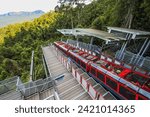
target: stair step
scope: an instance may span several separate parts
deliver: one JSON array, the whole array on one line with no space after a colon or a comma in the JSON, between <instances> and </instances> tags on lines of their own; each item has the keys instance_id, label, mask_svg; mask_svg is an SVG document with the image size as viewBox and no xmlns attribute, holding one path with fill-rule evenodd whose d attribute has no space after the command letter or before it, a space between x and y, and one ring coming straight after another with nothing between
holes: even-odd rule
<instances>
[{"instance_id":1,"label":"stair step","mask_svg":"<svg viewBox=\"0 0 150 117\"><path fill-rule=\"evenodd\" d=\"M78 85L78 82L75 80L70 80L72 81L66 84L67 83L63 84L65 85L57 86L59 92L57 93L62 93L68 89L69 89L74 86Z\"/></svg>"},{"instance_id":2,"label":"stair step","mask_svg":"<svg viewBox=\"0 0 150 117\"><path fill-rule=\"evenodd\" d=\"M21 96L20 92L14 91L10 91L1 95L0 96L0 100L17 100L21 99Z\"/></svg>"},{"instance_id":3,"label":"stair step","mask_svg":"<svg viewBox=\"0 0 150 117\"><path fill-rule=\"evenodd\" d=\"M74 100L92 100L92 98L88 95L90 94L86 93L77 98Z\"/></svg>"},{"instance_id":4,"label":"stair step","mask_svg":"<svg viewBox=\"0 0 150 117\"><path fill-rule=\"evenodd\" d=\"M46 90L40 93L40 99L42 100L48 97L53 94L53 93L52 89L47 89L49 90Z\"/></svg>"},{"instance_id":5,"label":"stair step","mask_svg":"<svg viewBox=\"0 0 150 117\"><path fill-rule=\"evenodd\" d=\"M64 93L60 94L60 99L69 100L77 96L78 95L79 95L84 92L83 88L79 85L77 85L73 88L72 88Z\"/></svg>"}]
</instances>

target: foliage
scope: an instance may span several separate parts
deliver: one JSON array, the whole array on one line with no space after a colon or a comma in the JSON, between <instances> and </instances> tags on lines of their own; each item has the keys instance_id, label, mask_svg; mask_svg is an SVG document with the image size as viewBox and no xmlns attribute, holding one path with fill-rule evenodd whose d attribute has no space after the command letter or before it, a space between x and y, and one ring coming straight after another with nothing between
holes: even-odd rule
<instances>
[{"instance_id":1,"label":"foliage","mask_svg":"<svg viewBox=\"0 0 150 117\"><path fill-rule=\"evenodd\" d=\"M29 79L29 75L31 58L31 53L33 49L35 52L35 58L34 56L35 64L35 74L37 79L40 78L44 78L44 72L42 64L42 56L41 45L44 44L49 43L54 41L58 34L55 34L55 30L56 30L54 26L56 22L56 17L58 20L59 14L60 13L50 12L38 18L31 22L25 22L20 24L10 25L6 27L0 29L1 38L0 55L0 80L11 77L17 75L22 76L20 77L24 80L22 81L27 81Z\"/></svg>"},{"instance_id":2,"label":"foliage","mask_svg":"<svg viewBox=\"0 0 150 117\"><path fill-rule=\"evenodd\" d=\"M90 28L103 29L107 26L130 27L136 29L138 29L150 31L150 1L148 0L93 0L92 4L85 5L84 3L76 2L76 7L73 7L73 4L61 4L59 8L58 5L56 12L50 12L30 22L26 22L19 24L10 25L6 27L0 29L0 80L17 75L21 76L21 78L25 81L29 80L30 61L32 49L35 51L35 70L36 78L41 78L45 77L44 74L41 57L42 53L41 49L41 45L49 43L57 40L64 37L57 32L56 29L69 28Z\"/></svg>"}]
</instances>

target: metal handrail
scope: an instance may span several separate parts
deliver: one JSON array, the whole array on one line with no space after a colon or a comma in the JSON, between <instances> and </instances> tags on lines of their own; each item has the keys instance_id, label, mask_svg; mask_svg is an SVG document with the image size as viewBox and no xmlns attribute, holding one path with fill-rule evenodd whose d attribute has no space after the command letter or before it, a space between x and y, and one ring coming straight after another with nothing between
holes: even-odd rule
<instances>
[{"instance_id":1,"label":"metal handrail","mask_svg":"<svg viewBox=\"0 0 150 117\"><path fill-rule=\"evenodd\" d=\"M60 75L55 78L54 79L50 77L43 80L42 81L44 82L38 85L36 85L36 81L34 81L26 83L20 85L18 84L20 79L21 82L20 78L18 78L17 83L17 91L23 92L22 93L22 95L26 96L24 95L27 90L29 90L30 92L30 90L35 88L35 93L37 93L38 91L38 93L44 90L46 86L47 88L48 86L47 85L50 83L52 83L53 86L53 82L59 78L62 77L64 77L64 75ZM26 87L24 86L30 83L31 83L35 84L31 87ZM41 86L44 86L40 89L42 90L40 90L37 88ZM29 91L29 95L32 95L30 93ZM23 88L18 88L21 87Z\"/></svg>"},{"instance_id":2,"label":"metal handrail","mask_svg":"<svg viewBox=\"0 0 150 117\"><path fill-rule=\"evenodd\" d=\"M14 76L14 77L7 79L6 79L2 81L0 81L0 95L12 90L14 90L16 88L17 76Z\"/></svg>"},{"instance_id":3,"label":"metal handrail","mask_svg":"<svg viewBox=\"0 0 150 117\"><path fill-rule=\"evenodd\" d=\"M77 47L80 48L86 49L93 52L97 52L97 50L100 54L102 47L95 45L88 44L83 42L79 42L74 40L67 40L67 44L68 43L75 46L75 47L79 46ZM78 43L78 44L77 45L77 43Z\"/></svg>"}]
</instances>

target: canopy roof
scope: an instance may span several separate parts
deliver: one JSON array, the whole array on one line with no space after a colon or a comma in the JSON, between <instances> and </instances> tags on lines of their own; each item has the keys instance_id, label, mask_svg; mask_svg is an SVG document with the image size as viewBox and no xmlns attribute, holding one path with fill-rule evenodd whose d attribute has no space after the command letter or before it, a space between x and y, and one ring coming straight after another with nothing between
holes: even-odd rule
<instances>
[{"instance_id":1,"label":"canopy roof","mask_svg":"<svg viewBox=\"0 0 150 117\"><path fill-rule=\"evenodd\" d=\"M124 28L112 27L107 27L109 32L109 33L104 31L93 29L87 28L83 28L67 29L58 29L58 31L65 35L83 36L88 36L95 37L99 39L101 39L107 41L117 41L121 40L136 39L145 39L150 37L150 32L137 30Z\"/></svg>"},{"instance_id":2,"label":"canopy roof","mask_svg":"<svg viewBox=\"0 0 150 117\"><path fill-rule=\"evenodd\" d=\"M127 33L129 35L130 33L131 37L129 38L134 39L145 39L150 37L150 32L137 30L133 29L122 28L118 27L107 27L109 32L110 33L114 34L120 37L128 39L127 38Z\"/></svg>"},{"instance_id":3,"label":"canopy roof","mask_svg":"<svg viewBox=\"0 0 150 117\"><path fill-rule=\"evenodd\" d=\"M58 29L58 31L65 35L70 35L79 36L77 35L86 36L97 37L97 38L107 41L113 41L126 40L124 38L118 37L113 34L111 34L107 32L99 30L93 29L86 29L80 28L77 28L73 29Z\"/></svg>"}]
</instances>

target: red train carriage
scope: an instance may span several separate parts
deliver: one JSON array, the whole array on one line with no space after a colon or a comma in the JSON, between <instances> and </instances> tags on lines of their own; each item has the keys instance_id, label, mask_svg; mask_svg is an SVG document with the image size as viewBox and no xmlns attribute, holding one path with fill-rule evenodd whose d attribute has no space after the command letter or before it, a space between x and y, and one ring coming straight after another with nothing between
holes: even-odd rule
<instances>
[{"instance_id":1,"label":"red train carriage","mask_svg":"<svg viewBox=\"0 0 150 117\"><path fill-rule=\"evenodd\" d=\"M98 58L98 57L92 55L87 53L88 52L83 52L82 50L76 49L72 51L69 51L70 58L72 58L74 62L75 62L84 70L88 72L89 70L89 64L92 62L96 61Z\"/></svg>"},{"instance_id":2,"label":"red train carriage","mask_svg":"<svg viewBox=\"0 0 150 117\"><path fill-rule=\"evenodd\" d=\"M139 100L146 99L150 99L150 77L143 74L132 70L127 67L123 67L121 62L114 60L109 57L105 57L104 55L101 55L100 58L97 57L88 53L89 52L83 52L83 51L64 43L62 43L58 42L60 43L55 43L57 48L57 46L59 46L58 48L62 51L68 56L79 66L88 73L99 82L109 90L113 92L115 94L122 99L135 99Z\"/></svg>"},{"instance_id":3,"label":"red train carriage","mask_svg":"<svg viewBox=\"0 0 150 117\"><path fill-rule=\"evenodd\" d=\"M63 42L62 43L60 42L56 42L54 43L55 47L56 47L62 51L67 57L69 53L67 52L70 50L74 50L75 48L70 45Z\"/></svg>"},{"instance_id":4,"label":"red train carriage","mask_svg":"<svg viewBox=\"0 0 150 117\"><path fill-rule=\"evenodd\" d=\"M150 86L148 89L148 84L147 84L149 81L149 77L136 72L118 65L114 64L104 60L100 60L93 63L91 64L90 69L90 74L98 81L108 88L114 93L114 92L120 97L124 99L149 99L150 97L150 90L149 92ZM143 87L147 87L147 89L144 90Z\"/></svg>"},{"instance_id":5,"label":"red train carriage","mask_svg":"<svg viewBox=\"0 0 150 117\"><path fill-rule=\"evenodd\" d=\"M66 43L59 41L55 42L54 43L55 47L60 48L61 44L62 45Z\"/></svg>"},{"instance_id":6,"label":"red train carriage","mask_svg":"<svg viewBox=\"0 0 150 117\"><path fill-rule=\"evenodd\" d=\"M88 65L86 64L88 64L88 60L85 59L78 54L79 52L79 50L75 50L73 51L69 51L70 57L73 61L85 71L89 70L88 69Z\"/></svg>"}]
</instances>

